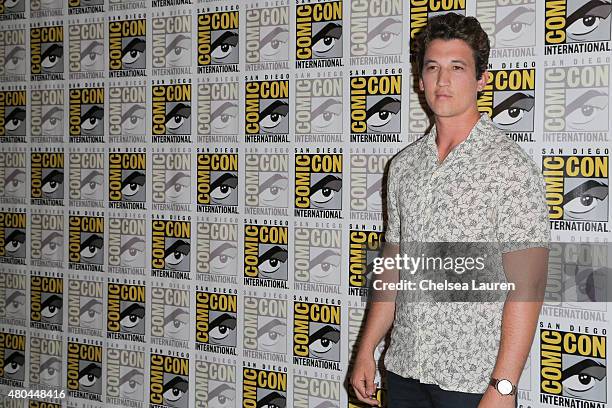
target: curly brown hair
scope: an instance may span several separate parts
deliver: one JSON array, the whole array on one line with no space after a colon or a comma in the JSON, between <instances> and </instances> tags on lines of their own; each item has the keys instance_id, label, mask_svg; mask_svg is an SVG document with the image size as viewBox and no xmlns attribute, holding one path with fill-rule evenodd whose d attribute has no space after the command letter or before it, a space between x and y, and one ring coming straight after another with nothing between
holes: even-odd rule
<instances>
[{"instance_id":1,"label":"curly brown hair","mask_svg":"<svg viewBox=\"0 0 612 408\"><path fill-rule=\"evenodd\" d=\"M467 17L450 11L449 13L438 15L429 19L426 27L417 36L413 44L413 55L415 56L419 77L422 72L425 52L430 43L436 39L448 40L457 39L463 40L469 45L473 52L475 62L476 74L476 78L480 79L484 71L487 69L490 49L490 45L488 35L482 28L478 20L474 17L469 16Z\"/></svg>"}]
</instances>

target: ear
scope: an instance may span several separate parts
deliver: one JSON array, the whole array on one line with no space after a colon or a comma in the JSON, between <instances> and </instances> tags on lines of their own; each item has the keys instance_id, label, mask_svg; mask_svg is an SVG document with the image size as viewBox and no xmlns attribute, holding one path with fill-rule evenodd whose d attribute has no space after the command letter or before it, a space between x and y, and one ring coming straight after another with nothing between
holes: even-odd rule
<instances>
[{"instance_id":1,"label":"ear","mask_svg":"<svg viewBox=\"0 0 612 408\"><path fill-rule=\"evenodd\" d=\"M479 92L483 90L487 83L488 78L489 74L487 70L485 70L482 74L481 78L478 81L478 88L477 88Z\"/></svg>"},{"instance_id":2,"label":"ear","mask_svg":"<svg viewBox=\"0 0 612 408\"><path fill-rule=\"evenodd\" d=\"M420 91L424 91L424 85L422 77L420 78L419 79L419 87Z\"/></svg>"}]
</instances>

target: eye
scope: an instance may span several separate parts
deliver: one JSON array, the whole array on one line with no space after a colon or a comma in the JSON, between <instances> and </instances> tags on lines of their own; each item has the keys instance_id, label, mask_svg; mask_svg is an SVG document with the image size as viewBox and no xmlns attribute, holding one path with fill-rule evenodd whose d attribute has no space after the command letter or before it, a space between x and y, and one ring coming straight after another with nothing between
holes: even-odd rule
<instances>
[{"instance_id":1,"label":"eye","mask_svg":"<svg viewBox=\"0 0 612 408\"><path fill-rule=\"evenodd\" d=\"M261 200L264 205L271 205L275 203L279 203L281 197L287 189L287 185L288 181L287 177L277 174L275 174L267 180L260 186L259 195Z\"/></svg>"},{"instance_id":2,"label":"eye","mask_svg":"<svg viewBox=\"0 0 612 408\"><path fill-rule=\"evenodd\" d=\"M4 369L7 374L11 375L16 373L24 366L25 358L23 354L18 352L14 352L7 357L5 361Z\"/></svg>"},{"instance_id":3,"label":"eye","mask_svg":"<svg viewBox=\"0 0 612 408\"><path fill-rule=\"evenodd\" d=\"M222 60L226 58L231 55L237 44L239 38L238 34L230 31L227 31L224 33L212 43L211 48L211 57L216 60Z\"/></svg>"},{"instance_id":4,"label":"eye","mask_svg":"<svg viewBox=\"0 0 612 408\"><path fill-rule=\"evenodd\" d=\"M81 244L81 248L80 252L82 259L89 260L95 257L102 248L103 244L103 238L96 234L93 234L88 238Z\"/></svg>"},{"instance_id":5,"label":"eye","mask_svg":"<svg viewBox=\"0 0 612 408\"><path fill-rule=\"evenodd\" d=\"M173 62L181 59L182 57L187 55L187 51L191 50L191 39L184 35L177 35L170 43L166 48L166 55L168 59Z\"/></svg>"},{"instance_id":6,"label":"eye","mask_svg":"<svg viewBox=\"0 0 612 408\"><path fill-rule=\"evenodd\" d=\"M141 127L144 123L144 119L146 111L144 106L135 104L130 107L122 116L122 126L123 130L128 131L136 129Z\"/></svg>"},{"instance_id":7,"label":"eye","mask_svg":"<svg viewBox=\"0 0 612 408\"><path fill-rule=\"evenodd\" d=\"M588 180L567 193L564 195L564 210L567 215L574 218L586 217L588 213L592 211L604 201L608 196L608 185L595 180Z\"/></svg>"},{"instance_id":8,"label":"eye","mask_svg":"<svg viewBox=\"0 0 612 408\"><path fill-rule=\"evenodd\" d=\"M85 368L79 372L79 383L83 386L88 388L93 387L101 376L101 369L96 363L91 363Z\"/></svg>"},{"instance_id":9,"label":"eye","mask_svg":"<svg viewBox=\"0 0 612 408\"><path fill-rule=\"evenodd\" d=\"M311 189L311 200L315 206L318 205L324 204L332 200L335 196L337 192L339 192L342 186L342 179L333 175L327 175L322 179L315 183Z\"/></svg>"},{"instance_id":10,"label":"eye","mask_svg":"<svg viewBox=\"0 0 612 408\"><path fill-rule=\"evenodd\" d=\"M62 186L64 173L62 171L54 170L48 174L42 181L42 187L41 189L43 193L48 194L53 194Z\"/></svg>"},{"instance_id":11,"label":"eye","mask_svg":"<svg viewBox=\"0 0 612 408\"><path fill-rule=\"evenodd\" d=\"M43 115L42 122L42 129L44 133L50 133L56 131L62 125L63 109L56 107L52 107L48 112Z\"/></svg>"},{"instance_id":12,"label":"eye","mask_svg":"<svg viewBox=\"0 0 612 408\"><path fill-rule=\"evenodd\" d=\"M564 389L570 392L583 393L601 384L603 379L606 378L606 369L605 365L590 359L585 359L562 371L562 384Z\"/></svg>"},{"instance_id":13,"label":"eye","mask_svg":"<svg viewBox=\"0 0 612 408\"><path fill-rule=\"evenodd\" d=\"M120 389L123 394L130 394L134 393L142 387L143 383L144 377L142 373L136 369L133 369L127 374L123 376L120 380Z\"/></svg>"},{"instance_id":14,"label":"eye","mask_svg":"<svg viewBox=\"0 0 612 408\"><path fill-rule=\"evenodd\" d=\"M571 130L590 130L594 125L598 124L596 119L599 115L601 122L604 122L607 115L608 99L608 93L590 89L579 96L567 105L566 114L566 121L567 127Z\"/></svg>"},{"instance_id":15,"label":"eye","mask_svg":"<svg viewBox=\"0 0 612 408\"><path fill-rule=\"evenodd\" d=\"M312 49L316 56L322 56L332 50L338 41L341 37L342 33L342 26L338 24L334 23L329 23L322 28L319 32L314 35L312 40L313 44Z\"/></svg>"},{"instance_id":16,"label":"eye","mask_svg":"<svg viewBox=\"0 0 612 408\"><path fill-rule=\"evenodd\" d=\"M259 262L258 266L259 272L270 275L276 273L280 268L287 260L287 250L277 245L265 251L266 252L259 256L258 262Z\"/></svg>"},{"instance_id":17,"label":"eye","mask_svg":"<svg viewBox=\"0 0 612 408\"><path fill-rule=\"evenodd\" d=\"M98 171L94 170L87 175L81 182L81 194L86 197L91 197L95 195L99 188L102 184L103 180L103 173Z\"/></svg>"},{"instance_id":18,"label":"eye","mask_svg":"<svg viewBox=\"0 0 612 408\"><path fill-rule=\"evenodd\" d=\"M26 112L24 109L17 107L10 112L5 119L5 127L7 131L14 131L18 129L25 120L26 116Z\"/></svg>"},{"instance_id":19,"label":"eye","mask_svg":"<svg viewBox=\"0 0 612 408\"><path fill-rule=\"evenodd\" d=\"M223 130L231 126L235 121L238 112L238 108L236 104L231 102L225 102L211 113L211 126L213 130L217 131Z\"/></svg>"},{"instance_id":20,"label":"eye","mask_svg":"<svg viewBox=\"0 0 612 408\"><path fill-rule=\"evenodd\" d=\"M375 131L382 131L384 126L387 125L400 110L401 106L400 100L390 97L384 97L367 110L366 117L367 117L366 122L368 127Z\"/></svg>"},{"instance_id":21,"label":"eye","mask_svg":"<svg viewBox=\"0 0 612 408\"><path fill-rule=\"evenodd\" d=\"M211 191L210 195L214 202L216 203L225 199L230 196L237 186L238 180L237 176L232 173L225 173L217 178L211 185Z\"/></svg>"},{"instance_id":22,"label":"eye","mask_svg":"<svg viewBox=\"0 0 612 408\"><path fill-rule=\"evenodd\" d=\"M4 3L5 7L10 9L11 8L18 4L19 0L6 0Z\"/></svg>"},{"instance_id":23,"label":"eye","mask_svg":"<svg viewBox=\"0 0 612 408\"><path fill-rule=\"evenodd\" d=\"M333 276L337 274L339 270L340 260L340 254L337 252L329 249L324 251L320 254L311 260L310 267L311 275L315 281L323 280L329 276Z\"/></svg>"},{"instance_id":24,"label":"eye","mask_svg":"<svg viewBox=\"0 0 612 408\"><path fill-rule=\"evenodd\" d=\"M377 52L381 51L395 43L396 39L398 39L401 33L401 21L393 18L387 18L372 30L368 35L368 49Z\"/></svg>"},{"instance_id":25,"label":"eye","mask_svg":"<svg viewBox=\"0 0 612 408\"><path fill-rule=\"evenodd\" d=\"M189 314L182 309L178 308L175 310L164 319L164 324L165 332L171 334L177 333L187 326L189 322Z\"/></svg>"},{"instance_id":26,"label":"eye","mask_svg":"<svg viewBox=\"0 0 612 408\"><path fill-rule=\"evenodd\" d=\"M141 259L144 252L145 246L145 241L138 237L131 237L126 243L121 245L120 252L120 256L123 262L127 264L137 264Z\"/></svg>"},{"instance_id":27,"label":"eye","mask_svg":"<svg viewBox=\"0 0 612 408\"><path fill-rule=\"evenodd\" d=\"M182 172L177 172L169 179L165 186L165 191L168 197L172 199L176 199L185 193L189 190L190 183L190 179L189 174Z\"/></svg>"},{"instance_id":28,"label":"eye","mask_svg":"<svg viewBox=\"0 0 612 408\"><path fill-rule=\"evenodd\" d=\"M182 240L176 240L170 247L166 249L165 254L165 262L172 266L180 264L183 260L190 252L190 244Z\"/></svg>"},{"instance_id":29,"label":"eye","mask_svg":"<svg viewBox=\"0 0 612 408\"><path fill-rule=\"evenodd\" d=\"M5 179L5 192L10 195L14 195L22 189L25 185L25 172L18 168L12 171L8 167L7 169L8 177L7 175Z\"/></svg>"},{"instance_id":30,"label":"eye","mask_svg":"<svg viewBox=\"0 0 612 408\"><path fill-rule=\"evenodd\" d=\"M80 310L80 319L82 323L89 324L93 323L102 313L102 304L98 299L92 299L86 303Z\"/></svg>"},{"instance_id":31,"label":"eye","mask_svg":"<svg viewBox=\"0 0 612 408\"><path fill-rule=\"evenodd\" d=\"M92 106L81 118L81 129L88 131L92 130L99 124L103 121L104 111L102 107L96 106Z\"/></svg>"},{"instance_id":32,"label":"eye","mask_svg":"<svg viewBox=\"0 0 612 408\"><path fill-rule=\"evenodd\" d=\"M519 92L514 94L494 107L492 114L492 118L493 122L500 126L510 126L520 121L524 117L525 113L531 111L535 104L533 96Z\"/></svg>"},{"instance_id":33,"label":"eye","mask_svg":"<svg viewBox=\"0 0 612 408\"><path fill-rule=\"evenodd\" d=\"M42 246L41 251L43 256L47 258L52 256L59 251L62 245L63 237L59 232L53 232L47 237L42 241Z\"/></svg>"},{"instance_id":34,"label":"eye","mask_svg":"<svg viewBox=\"0 0 612 408\"><path fill-rule=\"evenodd\" d=\"M123 50L123 54L122 59L123 64L127 66L132 65L139 61L144 52L146 48L146 42L139 38L133 38Z\"/></svg>"},{"instance_id":35,"label":"eye","mask_svg":"<svg viewBox=\"0 0 612 408\"><path fill-rule=\"evenodd\" d=\"M17 69L18 65L19 65L24 61L25 57L25 48L19 46L15 46L6 56L5 62L5 66L7 71L11 72Z\"/></svg>"},{"instance_id":36,"label":"eye","mask_svg":"<svg viewBox=\"0 0 612 408\"><path fill-rule=\"evenodd\" d=\"M277 100L264 109L260 114L260 119L259 123L263 131L269 132L279 125L283 119L287 116L289 109L288 103L280 100Z\"/></svg>"},{"instance_id":37,"label":"eye","mask_svg":"<svg viewBox=\"0 0 612 408\"><path fill-rule=\"evenodd\" d=\"M235 389L226 383L222 383L222 384L215 388L211 390L208 395L208 407L228 408L234 406L233 402L235 398Z\"/></svg>"},{"instance_id":38,"label":"eye","mask_svg":"<svg viewBox=\"0 0 612 408\"><path fill-rule=\"evenodd\" d=\"M516 45L516 41L521 37L528 34L535 20L535 10L527 7L517 7L505 17L497 24L497 28L496 39L500 45L509 46Z\"/></svg>"},{"instance_id":39,"label":"eye","mask_svg":"<svg viewBox=\"0 0 612 408\"><path fill-rule=\"evenodd\" d=\"M42 380L47 383L55 381L54 377L59 377L60 372L61 368L61 360L56 357L51 357L43 363L40 367L40 375Z\"/></svg>"},{"instance_id":40,"label":"eye","mask_svg":"<svg viewBox=\"0 0 612 408\"><path fill-rule=\"evenodd\" d=\"M15 314L20 311L25 304L25 293L18 291L14 291L5 301L5 305L6 313L11 315Z\"/></svg>"},{"instance_id":41,"label":"eye","mask_svg":"<svg viewBox=\"0 0 612 408\"><path fill-rule=\"evenodd\" d=\"M237 255L237 251L236 246L226 242L214 250L210 254L210 265L213 273L220 273L224 271L230 271L229 268L234 265L234 261Z\"/></svg>"},{"instance_id":42,"label":"eye","mask_svg":"<svg viewBox=\"0 0 612 408\"><path fill-rule=\"evenodd\" d=\"M340 118L342 111L342 105L341 101L331 98L326 100L312 111L311 122L313 129L320 132L326 130Z\"/></svg>"},{"instance_id":43,"label":"eye","mask_svg":"<svg viewBox=\"0 0 612 408\"><path fill-rule=\"evenodd\" d=\"M177 401L182 398L185 393L188 389L188 382L179 377L175 377L164 386L163 398L168 401L173 402Z\"/></svg>"},{"instance_id":44,"label":"eye","mask_svg":"<svg viewBox=\"0 0 612 408\"><path fill-rule=\"evenodd\" d=\"M47 69L51 69L57 65L62 61L63 51L63 45L53 44L41 55L42 60L41 64L43 68Z\"/></svg>"},{"instance_id":45,"label":"eye","mask_svg":"<svg viewBox=\"0 0 612 408\"><path fill-rule=\"evenodd\" d=\"M42 310L41 311L41 316L47 319L50 319L56 316L61 310L63 306L61 297L57 295L52 295L43 302L41 306Z\"/></svg>"},{"instance_id":46,"label":"eye","mask_svg":"<svg viewBox=\"0 0 612 408\"><path fill-rule=\"evenodd\" d=\"M81 63L86 67L90 67L96 64L101 57L104 51L104 48L102 43L98 41L92 41L81 53Z\"/></svg>"},{"instance_id":47,"label":"eye","mask_svg":"<svg viewBox=\"0 0 612 408\"><path fill-rule=\"evenodd\" d=\"M219 341L227 338L236 327L236 318L229 314L225 313L215 319L211 322L210 327L209 334L212 339Z\"/></svg>"},{"instance_id":48,"label":"eye","mask_svg":"<svg viewBox=\"0 0 612 408\"><path fill-rule=\"evenodd\" d=\"M26 235L24 231L19 230L15 230L9 234L5 239L5 248L8 253L13 254L19 250L25 242Z\"/></svg>"},{"instance_id":49,"label":"eye","mask_svg":"<svg viewBox=\"0 0 612 408\"><path fill-rule=\"evenodd\" d=\"M134 171L127 176L122 182L122 195L127 197L131 197L137 194L145 184L146 177L144 173L138 171Z\"/></svg>"},{"instance_id":50,"label":"eye","mask_svg":"<svg viewBox=\"0 0 612 408\"><path fill-rule=\"evenodd\" d=\"M266 59L281 54L281 52L286 55L289 35L288 34L288 30L282 27L276 27L269 33L261 39L260 44L260 50L261 56Z\"/></svg>"},{"instance_id":51,"label":"eye","mask_svg":"<svg viewBox=\"0 0 612 408\"><path fill-rule=\"evenodd\" d=\"M191 111L190 106L182 103L178 103L166 116L166 127L171 130L175 130L181 127L190 116Z\"/></svg>"},{"instance_id":52,"label":"eye","mask_svg":"<svg viewBox=\"0 0 612 408\"><path fill-rule=\"evenodd\" d=\"M309 349L313 352L321 354L327 353L332 349L335 344L337 344L340 338L340 331L335 328L331 326L327 325L315 332L310 337Z\"/></svg>"},{"instance_id":53,"label":"eye","mask_svg":"<svg viewBox=\"0 0 612 408\"><path fill-rule=\"evenodd\" d=\"M278 408L286 406L286 398L276 391L271 393L260 399L257 403L257 407L264 408Z\"/></svg>"},{"instance_id":54,"label":"eye","mask_svg":"<svg viewBox=\"0 0 612 408\"><path fill-rule=\"evenodd\" d=\"M136 326L144 319L145 311L144 307L137 303L133 303L123 311L120 315L120 323L123 328L132 328Z\"/></svg>"},{"instance_id":55,"label":"eye","mask_svg":"<svg viewBox=\"0 0 612 408\"><path fill-rule=\"evenodd\" d=\"M286 328L285 324L281 321L277 319L273 319L258 330L258 341L262 346L270 348L281 342L285 338L286 334Z\"/></svg>"}]
</instances>

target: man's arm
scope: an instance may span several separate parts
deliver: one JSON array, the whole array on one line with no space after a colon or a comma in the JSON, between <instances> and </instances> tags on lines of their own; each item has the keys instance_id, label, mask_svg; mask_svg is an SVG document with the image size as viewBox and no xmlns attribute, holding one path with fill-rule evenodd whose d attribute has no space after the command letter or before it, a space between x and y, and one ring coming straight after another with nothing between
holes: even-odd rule
<instances>
[{"instance_id":1,"label":"man's arm","mask_svg":"<svg viewBox=\"0 0 612 408\"><path fill-rule=\"evenodd\" d=\"M358 399L371 405L378 405L378 401L373 396L375 392L374 380L376 371L376 363L374 359L374 350L393 324L395 309L395 294L386 290L384 293L374 293L369 308L364 329L359 342L359 348L354 360L350 381ZM397 281L397 269L385 269L381 275L374 275L373 279L379 279L384 282ZM399 252L399 245L386 243L382 256L394 258Z\"/></svg>"},{"instance_id":2,"label":"man's arm","mask_svg":"<svg viewBox=\"0 0 612 408\"><path fill-rule=\"evenodd\" d=\"M500 345L495 366L491 376L498 379L507 379L517 385L531 348L539 317L546 285L548 257L548 248L532 248L518 251L510 252L503 255L503 264L508 282L514 282L517 289L509 292L503 308ZM488 387L478 408L499 407L514 407L515 397L503 396L492 387Z\"/></svg>"}]
</instances>

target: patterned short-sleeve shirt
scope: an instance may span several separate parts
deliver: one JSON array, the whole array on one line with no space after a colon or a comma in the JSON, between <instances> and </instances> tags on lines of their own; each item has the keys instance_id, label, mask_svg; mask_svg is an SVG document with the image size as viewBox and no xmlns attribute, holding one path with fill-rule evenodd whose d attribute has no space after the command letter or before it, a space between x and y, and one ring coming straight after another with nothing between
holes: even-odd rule
<instances>
[{"instance_id":1,"label":"patterned short-sleeve shirt","mask_svg":"<svg viewBox=\"0 0 612 408\"><path fill-rule=\"evenodd\" d=\"M438 161L435 125L428 134L405 148L392 159L389 169L387 200L388 221L385 236L387 242L400 244L400 253L408 253L413 242L485 242L516 243L510 248L502 251L549 245L550 236L543 178L539 168L520 146L498 130L486 114L482 114L466 140L455 147L440 165ZM398 292L394 325L391 334L391 342L385 358L386 369L402 376L417 379L424 383L435 384L446 390L475 393L482 393L486 390L496 359L500 339L503 302L418 303L407 300L402 292Z\"/></svg>"}]
</instances>

